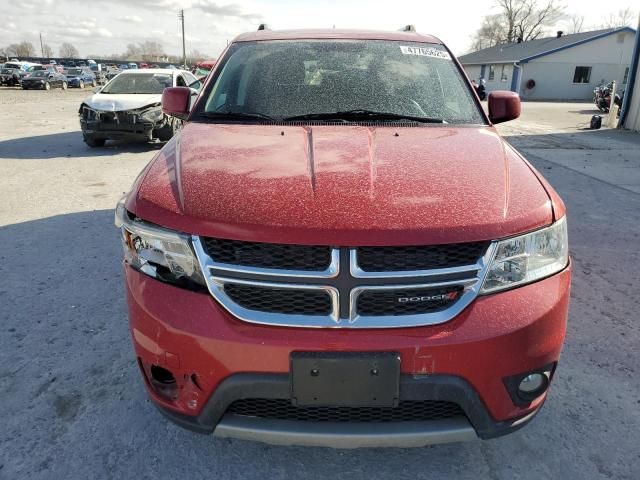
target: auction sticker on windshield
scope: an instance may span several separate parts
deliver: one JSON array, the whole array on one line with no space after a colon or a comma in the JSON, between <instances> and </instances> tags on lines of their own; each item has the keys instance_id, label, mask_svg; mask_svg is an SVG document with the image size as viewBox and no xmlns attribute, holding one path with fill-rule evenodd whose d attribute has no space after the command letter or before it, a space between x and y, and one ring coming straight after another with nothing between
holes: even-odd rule
<instances>
[{"instance_id":1,"label":"auction sticker on windshield","mask_svg":"<svg viewBox=\"0 0 640 480\"><path fill-rule=\"evenodd\" d=\"M414 55L431 57L445 59L451 59L451 58L448 52L431 48L420 47L404 46L400 46L402 53L406 55Z\"/></svg>"}]
</instances>

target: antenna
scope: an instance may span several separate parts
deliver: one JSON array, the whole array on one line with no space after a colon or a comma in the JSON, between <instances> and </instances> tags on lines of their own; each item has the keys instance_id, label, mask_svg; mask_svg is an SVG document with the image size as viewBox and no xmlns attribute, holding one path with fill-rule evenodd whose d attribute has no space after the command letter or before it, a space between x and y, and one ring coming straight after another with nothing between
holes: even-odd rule
<instances>
[{"instance_id":1,"label":"antenna","mask_svg":"<svg viewBox=\"0 0 640 480\"><path fill-rule=\"evenodd\" d=\"M258 31L267 30L271 30L268 24L264 23L263 23L258 26Z\"/></svg>"},{"instance_id":2,"label":"antenna","mask_svg":"<svg viewBox=\"0 0 640 480\"><path fill-rule=\"evenodd\" d=\"M408 32L412 32L415 33L416 31L415 25L409 24L400 29L400 31Z\"/></svg>"}]
</instances>

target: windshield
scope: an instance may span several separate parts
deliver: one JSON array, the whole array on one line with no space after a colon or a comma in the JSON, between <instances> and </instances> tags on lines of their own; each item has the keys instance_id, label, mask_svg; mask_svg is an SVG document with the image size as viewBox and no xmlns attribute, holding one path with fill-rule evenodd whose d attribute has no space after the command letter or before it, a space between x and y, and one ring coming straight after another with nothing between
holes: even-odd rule
<instances>
[{"instance_id":1,"label":"windshield","mask_svg":"<svg viewBox=\"0 0 640 480\"><path fill-rule=\"evenodd\" d=\"M80 69L75 69L71 68L73 69L68 69L66 73L69 75L80 75L82 74L82 70Z\"/></svg>"},{"instance_id":2,"label":"windshield","mask_svg":"<svg viewBox=\"0 0 640 480\"><path fill-rule=\"evenodd\" d=\"M441 45L411 42L367 40L328 40L286 41L241 42L232 46L227 56L222 70L204 95L206 102L200 102L194 118L212 116L216 113L245 113L258 114L280 120L298 116L308 116L338 112L375 112L418 119L425 118L451 123L484 123L484 119L474 101L469 88L445 48ZM330 116L322 115L322 119L331 120Z\"/></svg>"},{"instance_id":3,"label":"windshield","mask_svg":"<svg viewBox=\"0 0 640 480\"><path fill-rule=\"evenodd\" d=\"M44 77L49 75L51 73L43 70L37 70L39 71L35 71L31 76L32 77Z\"/></svg>"},{"instance_id":4,"label":"windshield","mask_svg":"<svg viewBox=\"0 0 640 480\"><path fill-rule=\"evenodd\" d=\"M122 74L116 77L108 84L104 87L100 93L107 94L162 94L164 88L172 87L172 77L170 74L144 73L138 74Z\"/></svg>"}]
</instances>

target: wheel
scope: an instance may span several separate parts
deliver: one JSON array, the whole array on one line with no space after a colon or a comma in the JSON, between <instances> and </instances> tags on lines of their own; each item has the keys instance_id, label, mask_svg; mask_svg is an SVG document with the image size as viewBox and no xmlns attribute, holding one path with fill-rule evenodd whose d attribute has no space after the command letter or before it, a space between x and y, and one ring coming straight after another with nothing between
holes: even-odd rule
<instances>
[{"instance_id":1,"label":"wheel","mask_svg":"<svg viewBox=\"0 0 640 480\"><path fill-rule=\"evenodd\" d=\"M171 118L167 124L163 127L157 131L157 138L161 141L165 142L170 140L180 129L182 126L182 121L176 118Z\"/></svg>"},{"instance_id":2,"label":"wheel","mask_svg":"<svg viewBox=\"0 0 640 480\"><path fill-rule=\"evenodd\" d=\"M51 84L49 82L45 82L44 88L46 89L44 90L50 90L51 88Z\"/></svg>"},{"instance_id":3,"label":"wheel","mask_svg":"<svg viewBox=\"0 0 640 480\"><path fill-rule=\"evenodd\" d=\"M83 138L86 144L91 148L102 147L105 145L106 140L87 136L84 136Z\"/></svg>"},{"instance_id":4,"label":"wheel","mask_svg":"<svg viewBox=\"0 0 640 480\"><path fill-rule=\"evenodd\" d=\"M68 86L67 83L68 82L62 82L62 89L65 90L66 90Z\"/></svg>"},{"instance_id":5,"label":"wheel","mask_svg":"<svg viewBox=\"0 0 640 480\"><path fill-rule=\"evenodd\" d=\"M85 86L83 81L81 80L79 83L79 87L80 89L84 89L84 85Z\"/></svg>"},{"instance_id":6,"label":"wheel","mask_svg":"<svg viewBox=\"0 0 640 480\"><path fill-rule=\"evenodd\" d=\"M92 86L94 89L97 85L96 81L94 79L92 82Z\"/></svg>"}]
</instances>

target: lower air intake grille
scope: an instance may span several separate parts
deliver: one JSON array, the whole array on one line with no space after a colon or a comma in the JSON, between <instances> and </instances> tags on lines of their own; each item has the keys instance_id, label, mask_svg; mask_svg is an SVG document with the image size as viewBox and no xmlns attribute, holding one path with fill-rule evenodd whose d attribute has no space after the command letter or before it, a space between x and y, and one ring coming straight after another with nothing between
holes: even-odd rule
<instances>
[{"instance_id":1,"label":"lower air intake grille","mask_svg":"<svg viewBox=\"0 0 640 480\"><path fill-rule=\"evenodd\" d=\"M462 409L455 403L443 401L426 400L420 401L401 401L398 407L294 407L289 399L271 399L257 398L237 400L228 407L227 413L245 416L269 419L317 422L367 422L371 423L413 421L422 421L444 419L455 417L464 416Z\"/></svg>"},{"instance_id":2,"label":"lower air intake grille","mask_svg":"<svg viewBox=\"0 0 640 480\"><path fill-rule=\"evenodd\" d=\"M372 272L440 269L441 268L451 268L475 264L484 254L489 246L488 242L466 243L424 246L382 247L359 247L357 251L358 265L362 270Z\"/></svg>"},{"instance_id":3,"label":"lower air intake grille","mask_svg":"<svg viewBox=\"0 0 640 480\"><path fill-rule=\"evenodd\" d=\"M460 285L438 289L410 289L388 290L367 290L360 294L357 301L357 311L359 315L374 316L391 316L433 313L447 309L459 298L463 289Z\"/></svg>"},{"instance_id":4,"label":"lower air intake grille","mask_svg":"<svg viewBox=\"0 0 640 480\"><path fill-rule=\"evenodd\" d=\"M230 240L202 237L203 247L206 252L215 262L252 267L312 271L324 271L331 265L331 248L326 246L315 246L280 244L276 244Z\"/></svg>"},{"instance_id":5,"label":"lower air intake grille","mask_svg":"<svg viewBox=\"0 0 640 480\"><path fill-rule=\"evenodd\" d=\"M319 289L312 290L300 289L267 287L255 285L229 283L224 285L224 292L237 304L246 309L272 313L314 315L329 315L332 309L331 298L327 292Z\"/></svg>"}]
</instances>

